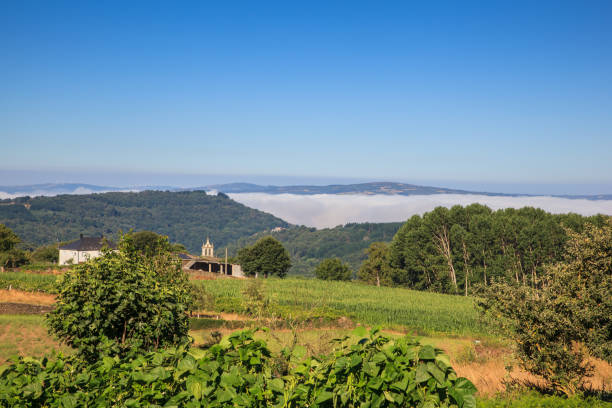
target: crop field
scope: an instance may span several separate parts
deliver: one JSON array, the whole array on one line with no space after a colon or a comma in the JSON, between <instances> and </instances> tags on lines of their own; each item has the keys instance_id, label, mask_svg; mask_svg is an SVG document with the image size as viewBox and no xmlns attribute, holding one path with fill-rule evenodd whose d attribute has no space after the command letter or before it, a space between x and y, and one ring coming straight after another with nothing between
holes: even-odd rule
<instances>
[{"instance_id":1,"label":"crop field","mask_svg":"<svg viewBox=\"0 0 612 408\"><path fill-rule=\"evenodd\" d=\"M319 311L348 317L356 322L368 325L380 325L387 328L405 328L421 334L480 335L488 333L486 325L481 322L472 297L447 295L396 288L370 286L349 282L338 282L288 278L286 279L268 279L263 283L264 292L271 302L286 310L293 311L297 314L312 311ZM242 293L248 284L248 280L220 279L218 280L198 281L215 299L215 309L224 312L242 313Z\"/></svg>"},{"instance_id":2,"label":"crop field","mask_svg":"<svg viewBox=\"0 0 612 408\"><path fill-rule=\"evenodd\" d=\"M0 289L14 289L31 292L35 292L37 291L49 293L55 293L55 289L54 285L57 280L62 278L60 275L20 272L4 272L0 274Z\"/></svg>"}]
</instances>

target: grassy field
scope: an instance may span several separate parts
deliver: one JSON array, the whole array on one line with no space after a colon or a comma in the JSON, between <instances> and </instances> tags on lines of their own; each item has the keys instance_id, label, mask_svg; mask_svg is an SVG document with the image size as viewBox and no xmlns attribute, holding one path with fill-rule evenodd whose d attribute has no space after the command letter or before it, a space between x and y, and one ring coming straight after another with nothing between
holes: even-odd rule
<instances>
[{"instance_id":1,"label":"grassy field","mask_svg":"<svg viewBox=\"0 0 612 408\"><path fill-rule=\"evenodd\" d=\"M54 285L57 280L61 279L61 275L35 273L19 272L2 272L0 275L0 289L14 289L33 292L38 291L49 293L55 293L55 289Z\"/></svg>"},{"instance_id":2,"label":"grassy field","mask_svg":"<svg viewBox=\"0 0 612 408\"><path fill-rule=\"evenodd\" d=\"M349 282L334 282L311 279L286 278L288 279L269 279L264 282L263 289L268 299L287 313L319 313L350 317L353 321L369 325L381 325L388 328L405 329L413 330L420 334L475 335L484 335L488 333L486 325L480 321L474 302L474 298L415 291L399 288L378 287ZM217 280L198 281L215 299L215 309L219 311L240 313L244 311L243 292L250 280L219 279Z\"/></svg>"},{"instance_id":3,"label":"grassy field","mask_svg":"<svg viewBox=\"0 0 612 408\"><path fill-rule=\"evenodd\" d=\"M52 351L60 351L66 353L70 353L70 348L61 345L48 334L44 321L44 317L39 315L0 315L0 365L5 363L12 357L17 355L41 357L45 355L49 355Z\"/></svg>"},{"instance_id":4,"label":"grassy field","mask_svg":"<svg viewBox=\"0 0 612 408\"><path fill-rule=\"evenodd\" d=\"M487 335L490 331L479 319L478 313L474 305L474 298L417 291L400 288L378 287L360 284L355 282L337 282L295 278L279 279L270 278L263 282L263 289L267 297L275 307L275 311L284 317L305 317L320 316L332 319L344 316L356 322L371 325L381 325L388 328L405 329L412 330L419 334L476 335ZM245 313L244 297L242 293L252 280L224 279L210 280L194 281L197 285L202 285L214 299L213 310L222 312ZM62 275L42 274L19 272L0 273L0 289L14 289L26 291L55 292L54 284Z\"/></svg>"}]
</instances>

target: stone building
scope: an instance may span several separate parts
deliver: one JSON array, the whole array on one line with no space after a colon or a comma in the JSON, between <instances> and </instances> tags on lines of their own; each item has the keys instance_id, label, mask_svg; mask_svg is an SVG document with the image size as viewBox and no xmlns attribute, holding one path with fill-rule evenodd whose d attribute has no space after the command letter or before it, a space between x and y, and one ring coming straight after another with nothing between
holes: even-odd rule
<instances>
[{"instance_id":1,"label":"stone building","mask_svg":"<svg viewBox=\"0 0 612 408\"><path fill-rule=\"evenodd\" d=\"M182 253L178 255L182 262L182 269L194 274L217 276L223 276L244 277L240 265L227 262L227 249L225 259L218 258L214 256L214 246L207 237L206 242L202 244L201 252L201 256L197 257L190 254Z\"/></svg>"}]
</instances>

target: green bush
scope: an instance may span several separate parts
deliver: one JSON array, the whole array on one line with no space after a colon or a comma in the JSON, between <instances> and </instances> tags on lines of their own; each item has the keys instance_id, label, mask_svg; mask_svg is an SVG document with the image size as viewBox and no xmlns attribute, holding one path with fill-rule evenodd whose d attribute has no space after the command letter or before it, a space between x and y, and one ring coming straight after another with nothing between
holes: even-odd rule
<instances>
[{"instance_id":1,"label":"green bush","mask_svg":"<svg viewBox=\"0 0 612 408\"><path fill-rule=\"evenodd\" d=\"M374 331L368 336L364 328L360 328L354 333L362 338L355 344L346 344L339 338L337 350L331 355L303 359L305 351L302 347L282 351L280 356L273 356L263 341L254 339L252 331L236 332L207 350L188 350L182 347L148 353L113 357L105 356L90 365L75 357L37 360L22 357L12 365L0 368L0 406L40 407L45 406L75 407L80 406L129 407L179 407L333 407L447 407L470 408L476 406L474 386L466 379L457 377L446 357L438 350L407 338L392 340ZM279 372L275 363L280 359L287 361L286 372Z\"/></svg>"},{"instance_id":2,"label":"green bush","mask_svg":"<svg viewBox=\"0 0 612 408\"><path fill-rule=\"evenodd\" d=\"M121 354L132 348L150 350L187 342L189 325L187 312L192 305L192 290L187 276L181 269L180 262L168 252L152 257L143 255L134 247L131 237L125 235L120 242L118 251L104 250L104 255L77 266L71 271L65 273L59 289L56 309L49 314L47 319L50 331L68 344L78 349L81 355L90 360L96 359L102 350Z\"/></svg>"},{"instance_id":3,"label":"green bush","mask_svg":"<svg viewBox=\"0 0 612 408\"><path fill-rule=\"evenodd\" d=\"M554 391L571 395L581 388L585 377L591 374L592 368L587 359L588 354L612 363L612 296L612 220L600 228L587 223L582 234L569 231L564 262L547 266L536 288L502 284L493 284L484 292L485 296L480 305L485 313L497 318L509 331L516 342L518 357L522 367L531 373L543 378Z\"/></svg>"},{"instance_id":4,"label":"green bush","mask_svg":"<svg viewBox=\"0 0 612 408\"><path fill-rule=\"evenodd\" d=\"M324 260L318 264L315 270L315 275L318 279L327 280L342 280L346 281L351 279L353 273L348 265L342 262L342 260L338 258L329 258Z\"/></svg>"}]
</instances>

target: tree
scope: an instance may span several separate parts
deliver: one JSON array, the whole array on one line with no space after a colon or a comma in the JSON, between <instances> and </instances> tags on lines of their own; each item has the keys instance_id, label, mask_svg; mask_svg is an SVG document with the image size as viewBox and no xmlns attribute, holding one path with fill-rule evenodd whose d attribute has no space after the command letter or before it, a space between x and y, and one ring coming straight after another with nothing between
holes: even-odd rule
<instances>
[{"instance_id":1,"label":"tree","mask_svg":"<svg viewBox=\"0 0 612 408\"><path fill-rule=\"evenodd\" d=\"M567 394L575 393L586 376L590 375L592 369L587 359L587 351L593 356L612 362L612 296L612 220L601 227L586 224L582 233L567 230L566 256L562 262L545 266L543 275L534 286L497 283L488 287L480 304L483 313L502 318L498 321L511 333L516 342L518 356L522 367L549 382L550 386L557 391Z\"/></svg>"},{"instance_id":2,"label":"tree","mask_svg":"<svg viewBox=\"0 0 612 408\"><path fill-rule=\"evenodd\" d=\"M2 224L0 224L0 267L17 267L27 263L28 261L28 257L26 252L16 247L21 241L19 237L9 228Z\"/></svg>"},{"instance_id":3,"label":"tree","mask_svg":"<svg viewBox=\"0 0 612 408\"><path fill-rule=\"evenodd\" d=\"M342 280L346 281L351 279L353 272L347 264L343 263L341 259L337 258L327 258L318 264L315 270L315 275L318 279L327 280L335 280L339 281Z\"/></svg>"},{"instance_id":4,"label":"tree","mask_svg":"<svg viewBox=\"0 0 612 408\"><path fill-rule=\"evenodd\" d=\"M78 349L79 353L88 360L96 360L101 353L122 354L129 349L151 350L171 345L177 345L188 341L189 322L187 313L192 304L192 293L187 275L181 270L180 263L170 252L160 253L153 257L148 257L136 250L133 240L128 234L120 240L118 251L105 250L102 256L76 266L73 270L66 272L58 287L59 293L55 310L49 314L47 319L50 331L68 344Z\"/></svg>"},{"instance_id":5,"label":"tree","mask_svg":"<svg viewBox=\"0 0 612 408\"><path fill-rule=\"evenodd\" d=\"M5 224L0 224L0 253L4 252L8 252L21 242L20 238L9 228L4 225Z\"/></svg>"},{"instance_id":6,"label":"tree","mask_svg":"<svg viewBox=\"0 0 612 408\"><path fill-rule=\"evenodd\" d=\"M158 234L150 231L139 231L130 233L136 250L142 253L143 255L151 257L164 252L179 252L187 250L182 244L174 244L170 243L167 236Z\"/></svg>"},{"instance_id":7,"label":"tree","mask_svg":"<svg viewBox=\"0 0 612 408\"><path fill-rule=\"evenodd\" d=\"M269 235L260 239L253 246L242 248L238 253L238 259L245 274L249 276L253 276L257 277L260 273L266 278L270 275L276 275L280 277L284 277L291 266L291 262L289 254L280 242Z\"/></svg>"},{"instance_id":8,"label":"tree","mask_svg":"<svg viewBox=\"0 0 612 408\"><path fill-rule=\"evenodd\" d=\"M391 271L392 271L389 261L389 246L383 242L376 242L371 244L369 248L365 251L368 257L362 264L357 275L359 279L370 284L375 284L379 286L383 285L387 286L393 284Z\"/></svg>"},{"instance_id":9,"label":"tree","mask_svg":"<svg viewBox=\"0 0 612 408\"><path fill-rule=\"evenodd\" d=\"M33 261L40 262L57 263L59 259L59 252L58 245L54 244L43 246L38 248L32 252L31 257Z\"/></svg>"}]
</instances>

